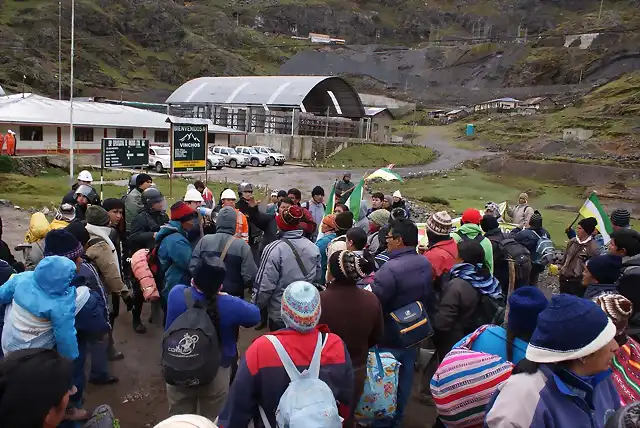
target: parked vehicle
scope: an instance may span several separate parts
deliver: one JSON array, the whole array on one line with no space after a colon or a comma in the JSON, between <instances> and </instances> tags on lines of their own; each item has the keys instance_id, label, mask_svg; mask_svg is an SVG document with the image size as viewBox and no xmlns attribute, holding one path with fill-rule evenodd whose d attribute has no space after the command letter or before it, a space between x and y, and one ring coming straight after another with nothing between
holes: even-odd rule
<instances>
[{"instance_id":1,"label":"parked vehicle","mask_svg":"<svg viewBox=\"0 0 640 428\"><path fill-rule=\"evenodd\" d=\"M171 161L170 150L168 147L156 146L150 146L149 151L149 166L154 168L158 173L162 173L166 170L170 168Z\"/></svg>"},{"instance_id":2,"label":"parked vehicle","mask_svg":"<svg viewBox=\"0 0 640 428\"><path fill-rule=\"evenodd\" d=\"M234 168L240 167L245 168L249 165L250 161L249 157L237 153L234 148L229 147L215 146L212 153L223 157L227 166Z\"/></svg>"},{"instance_id":3,"label":"parked vehicle","mask_svg":"<svg viewBox=\"0 0 640 428\"><path fill-rule=\"evenodd\" d=\"M286 162L286 157L282 154L269 147L263 146L253 146L252 148L256 150L259 153L269 156L269 165L282 165Z\"/></svg>"},{"instance_id":4,"label":"parked vehicle","mask_svg":"<svg viewBox=\"0 0 640 428\"><path fill-rule=\"evenodd\" d=\"M240 154L243 154L249 157L251 166L255 167L262 166L266 166L269 162L270 157L266 154L260 153L251 147L242 146L238 146L234 149Z\"/></svg>"},{"instance_id":5,"label":"parked vehicle","mask_svg":"<svg viewBox=\"0 0 640 428\"><path fill-rule=\"evenodd\" d=\"M221 156L213 153L212 150L209 150L207 158L207 169L210 170L214 169L214 168L218 170L222 169L225 165L225 161L224 157Z\"/></svg>"}]
</instances>

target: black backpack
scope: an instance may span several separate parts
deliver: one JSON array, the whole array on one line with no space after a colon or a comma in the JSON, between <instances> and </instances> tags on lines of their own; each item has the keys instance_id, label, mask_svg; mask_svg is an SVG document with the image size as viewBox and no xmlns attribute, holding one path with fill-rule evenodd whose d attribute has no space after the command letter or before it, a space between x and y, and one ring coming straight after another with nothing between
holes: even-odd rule
<instances>
[{"instance_id":1,"label":"black backpack","mask_svg":"<svg viewBox=\"0 0 640 428\"><path fill-rule=\"evenodd\" d=\"M504 324L506 305L505 298L501 295L497 297L493 297L485 294L480 294L480 298L477 307L469 321L465 334L471 333L481 326L487 324L497 325L500 326Z\"/></svg>"},{"instance_id":2,"label":"black backpack","mask_svg":"<svg viewBox=\"0 0 640 428\"><path fill-rule=\"evenodd\" d=\"M529 285L529 281L532 268L532 261L530 252L524 246L513 239L506 237L500 240L492 240L490 236L488 239L497 244L498 256L493 259L500 261L504 260L506 263L513 262L515 267L516 276L514 289L522 286Z\"/></svg>"},{"instance_id":3,"label":"black backpack","mask_svg":"<svg viewBox=\"0 0 640 428\"><path fill-rule=\"evenodd\" d=\"M200 307L200 302L194 301L190 287L183 289L187 307L187 311L178 316L164 333L162 345L162 365L166 384L187 387L194 387L209 384L214 380L220 365L221 353L219 340L214 324L204 308Z\"/></svg>"}]
</instances>

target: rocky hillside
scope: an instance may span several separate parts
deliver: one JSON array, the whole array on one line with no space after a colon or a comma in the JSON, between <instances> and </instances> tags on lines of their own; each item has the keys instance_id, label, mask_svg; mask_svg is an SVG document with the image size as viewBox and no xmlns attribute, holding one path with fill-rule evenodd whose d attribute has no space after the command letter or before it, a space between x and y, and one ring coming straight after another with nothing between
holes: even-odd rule
<instances>
[{"instance_id":1,"label":"rocky hillside","mask_svg":"<svg viewBox=\"0 0 640 428\"><path fill-rule=\"evenodd\" d=\"M458 86L462 100L468 87L494 88L526 86L574 84L591 76L607 77L639 66L640 0L606 0L599 20L599 0L193 0L76 0L76 74L79 95L100 95L161 101L173 88L191 78L204 75L264 74L282 72L301 74L340 73L372 77L384 89L415 92L419 89ZM21 89L24 74L26 89L56 96L58 85L58 2L51 0L0 0L0 85L15 92ZM292 35L306 36L310 32L321 32L346 39L348 48L335 49L310 46L308 42L290 39ZM590 49L564 48L565 33L582 32L604 27L608 32L598 37ZM71 0L62 0L63 76L68 77ZM481 40L486 43L469 45L461 41ZM608 71L612 63L624 65ZM68 85L65 78L63 93L68 94Z\"/></svg>"}]
</instances>

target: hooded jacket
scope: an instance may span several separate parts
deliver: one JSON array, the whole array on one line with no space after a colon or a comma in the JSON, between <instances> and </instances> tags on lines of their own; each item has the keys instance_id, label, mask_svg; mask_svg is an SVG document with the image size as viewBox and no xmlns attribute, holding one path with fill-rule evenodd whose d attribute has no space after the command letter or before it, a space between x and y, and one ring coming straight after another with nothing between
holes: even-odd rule
<instances>
[{"instance_id":1,"label":"hooded jacket","mask_svg":"<svg viewBox=\"0 0 640 428\"><path fill-rule=\"evenodd\" d=\"M27 272L11 277L0 289L0 304L11 304L5 316L5 323L2 335L2 346L5 354L12 351L29 348L56 348L61 355L74 360L78 355L78 347L75 328L76 290L70 283L76 274L76 264L67 258L56 256L50 256L43 259L33 272Z\"/></svg>"},{"instance_id":2,"label":"hooded jacket","mask_svg":"<svg viewBox=\"0 0 640 428\"><path fill-rule=\"evenodd\" d=\"M125 201L125 215L126 231L133 233L133 222L137 215L143 210L144 206L142 199L142 193L139 188L136 187L126 196Z\"/></svg>"},{"instance_id":3,"label":"hooded jacket","mask_svg":"<svg viewBox=\"0 0 640 428\"><path fill-rule=\"evenodd\" d=\"M399 348L399 338L393 335L392 320L390 313L411 303L421 301L427 310L432 310L434 305L434 296L432 272L432 267L429 261L421 255L416 253L415 248L410 246L389 252L389 260L376 272L372 286L372 290L378 298L381 304L385 320L384 337L380 345L386 348Z\"/></svg>"},{"instance_id":4,"label":"hooded jacket","mask_svg":"<svg viewBox=\"0 0 640 428\"><path fill-rule=\"evenodd\" d=\"M87 224L86 229L90 236L90 238L86 252L86 257L95 264L101 276L101 280L108 294L114 293L119 294L128 289L122 279L120 268L120 263L116 249L109 236L112 228L105 226L104 227Z\"/></svg>"},{"instance_id":5,"label":"hooded jacket","mask_svg":"<svg viewBox=\"0 0 640 428\"><path fill-rule=\"evenodd\" d=\"M462 225L457 231L452 233L451 235L457 243L458 243L464 239L460 235L465 235L468 239L474 240L479 235L483 235L483 232L480 226L475 224L468 223ZM485 264L493 275L494 270L493 261L493 250L491 242L486 238L485 238L480 241L480 243L484 250L485 256Z\"/></svg>"},{"instance_id":6,"label":"hooded jacket","mask_svg":"<svg viewBox=\"0 0 640 428\"><path fill-rule=\"evenodd\" d=\"M148 208L139 213L133 220L130 231L129 244L131 248L131 254L142 248L151 249L155 246L155 241L154 234L158 232L162 226L169 222L169 218L165 212L159 211L155 211L150 208Z\"/></svg>"},{"instance_id":7,"label":"hooded jacket","mask_svg":"<svg viewBox=\"0 0 640 428\"><path fill-rule=\"evenodd\" d=\"M541 364L534 374L521 373L512 376L498 388L499 392L488 406L485 421L485 427L496 428L518 427L523 428L562 427L603 428L609 416L621 406L619 396L612 381L610 371L606 371L590 378L590 383L565 370L554 372L549 365Z\"/></svg>"},{"instance_id":8,"label":"hooded jacket","mask_svg":"<svg viewBox=\"0 0 640 428\"><path fill-rule=\"evenodd\" d=\"M321 271L326 273L328 262L328 247L331 242L336 236L335 232L329 232L317 240L316 245L320 253L321 261ZM320 284L325 284L326 280L325 274L320 279Z\"/></svg>"},{"instance_id":9,"label":"hooded jacket","mask_svg":"<svg viewBox=\"0 0 640 428\"><path fill-rule=\"evenodd\" d=\"M171 221L166 225L161 228L156 237L156 242L160 243L157 254L164 274L165 285L162 294L165 300L173 287L178 284L189 284L191 276L189 270L189 266L192 253L192 248L187 238L187 235L180 222L176 221Z\"/></svg>"},{"instance_id":10,"label":"hooded jacket","mask_svg":"<svg viewBox=\"0 0 640 428\"><path fill-rule=\"evenodd\" d=\"M528 226L531 217L534 213L534 209L526 203L524 204L519 204L514 207L507 207L507 212L508 216L512 218L512 223L516 224L522 229Z\"/></svg>"},{"instance_id":11,"label":"hooded jacket","mask_svg":"<svg viewBox=\"0 0 640 428\"><path fill-rule=\"evenodd\" d=\"M195 247L192 254L190 264L193 269L199 258L206 254L211 254L220 257L227 243L232 240L225 257L224 262L226 269L226 273L223 285L223 290L228 293L235 296L243 296L244 290L250 287L254 279L257 272L257 268L250 247L244 240L234 237L236 224L236 215L243 215L234 210L232 211L233 215L228 215L231 210L221 210L216 219L217 233L204 236Z\"/></svg>"},{"instance_id":12,"label":"hooded jacket","mask_svg":"<svg viewBox=\"0 0 640 428\"><path fill-rule=\"evenodd\" d=\"M434 280L446 276L448 279L448 273L456 262L456 259L458 255L457 244L454 239L447 239L442 241L437 242L433 245L427 248L427 250L422 254L428 259L432 266Z\"/></svg>"},{"instance_id":13,"label":"hooded jacket","mask_svg":"<svg viewBox=\"0 0 640 428\"><path fill-rule=\"evenodd\" d=\"M256 298L256 305L262 310L266 309L270 319L276 322L282 322L280 311L282 294L287 286L293 282L302 280L314 283L319 282L322 275L320 253L315 244L303 237L303 230L280 232L279 239L265 247L257 274L255 283L258 290ZM306 277L302 272L290 247L282 240L287 239L296 250L307 272Z\"/></svg>"},{"instance_id":14,"label":"hooded jacket","mask_svg":"<svg viewBox=\"0 0 640 428\"><path fill-rule=\"evenodd\" d=\"M263 427L260 417L259 406L263 408L272 427L276 427L275 414L280 399L290 382L282 363L271 342L264 336L255 340L247 350L239 364L237 374L217 423L220 428L246 428L253 419L255 428ZM328 335L322 352L319 378L329 386L337 402L340 415L346 418L352 405L353 387L353 373L351 361L346 346L338 336L329 332L327 326L319 326L311 332L305 334L289 329L285 329L270 333L278 338L300 372L306 370L310 364L317 341L317 335L321 332Z\"/></svg>"}]
</instances>

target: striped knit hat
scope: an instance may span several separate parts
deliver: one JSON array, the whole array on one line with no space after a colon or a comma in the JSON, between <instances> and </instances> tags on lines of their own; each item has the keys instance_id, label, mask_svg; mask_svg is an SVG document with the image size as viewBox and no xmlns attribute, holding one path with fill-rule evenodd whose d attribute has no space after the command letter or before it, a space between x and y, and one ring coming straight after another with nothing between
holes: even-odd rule
<instances>
[{"instance_id":1,"label":"striped knit hat","mask_svg":"<svg viewBox=\"0 0 640 428\"><path fill-rule=\"evenodd\" d=\"M449 214L445 211L441 211L433 214L427 219L426 226L428 230L437 235L445 236L450 234L452 229L452 220Z\"/></svg>"},{"instance_id":2,"label":"striped knit hat","mask_svg":"<svg viewBox=\"0 0 640 428\"><path fill-rule=\"evenodd\" d=\"M289 328L299 332L311 332L317 325L321 316L320 297L318 290L311 284L305 281L297 281L290 284L284 291L281 302L281 314L285 325Z\"/></svg>"},{"instance_id":3,"label":"striped knit hat","mask_svg":"<svg viewBox=\"0 0 640 428\"><path fill-rule=\"evenodd\" d=\"M628 210L622 208L618 208L611 213L610 219L612 224L619 227L630 227L630 220L631 216Z\"/></svg>"},{"instance_id":4,"label":"striped knit hat","mask_svg":"<svg viewBox=\"0 0 640 428\"><path fill-rule=\"evenodd\" d=\"M609 317L616 327L617 335L622 334L626 328L629 320L633 312L633 306L631 301L621 295L612 293L606 293L600 295L593 299L593 300Z\"/></svg>"}]
</instances>

